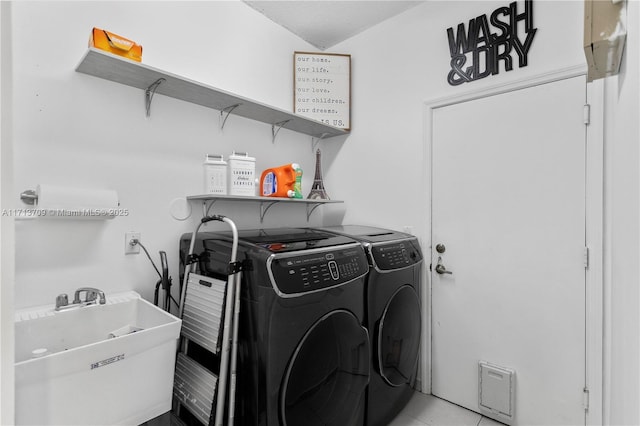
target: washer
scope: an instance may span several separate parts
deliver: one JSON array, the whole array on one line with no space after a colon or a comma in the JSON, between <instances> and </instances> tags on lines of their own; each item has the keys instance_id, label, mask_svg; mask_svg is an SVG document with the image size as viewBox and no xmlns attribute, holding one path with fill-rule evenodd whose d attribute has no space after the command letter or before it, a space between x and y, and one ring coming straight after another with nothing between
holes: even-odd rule
<instances>
[{"instance_id":1,"label":"washer","mask_svg":"<svg viewBox=\"0 0 640 426\"><path fill-rule=\"evenodd\" d=\"M368 332L364 325L364 286L369 267L362 245L353 239L317 230L298 228L280 228L239 231L238 260L243 262L239 335L235 425L332 425L339 426L364 424L366 389L370 374L370 345ZM198 257L197 273L226 280L231 244L231 234L224 232L198 234L194 252ZM191 234L185 234L181 241L181 259L187 253Z\"/></svg>"},{"instance_id":2,"label":"washer","mask_svg":"<svg viewBox=\"0 0 640 426\"><path fill-rule=\"evenodd\" d=\"M325 231L350 237L361 242L367 254L370 267L366 288L366 319L365 324L370 333L372 346L372 373L367 395L366 424L371 426L386 425L404 408L413 394L418 364L421 330L420 288L420 269L423 258L417 238L411 235L390 230L365 226L348 225L322 228Z\"/></svg>"}]
</instances>

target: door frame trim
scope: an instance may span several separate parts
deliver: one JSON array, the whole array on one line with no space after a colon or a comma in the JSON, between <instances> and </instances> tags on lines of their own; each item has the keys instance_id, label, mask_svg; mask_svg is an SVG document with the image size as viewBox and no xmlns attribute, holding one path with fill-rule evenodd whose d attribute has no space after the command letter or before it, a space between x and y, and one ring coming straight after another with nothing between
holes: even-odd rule
<instances>
[{"instance_id":1,"label":"door frame trim","mask_svg":"<svg viewBox=\"0 0 640 426\"><path fill-rule=\"evenodd\" d=\"M604 91L602 81L597 80L587 84L585 97L590 107L590 122L585 127L585 199L585 244L589 249L589 266L585 270L585 377L586 387L589 391L588 410L585 416L585 425L603 425L603 368L604 292L603 282L604 174ZM586 75L587 68L583 65L576 65L541 74L502 85L497 85L425 101L423 107L424 164L422 180L425 191L422 206L426 219L423 233L420 237L425 255L429 254L429 264L432 258L432 169L433 123L434 109L571 78ZM421 294L421 304L429 309L422 317L421 355L420 364L420 386L422 393L431 394L431 319L432 287L429 267L424 267L422 271L423 290Z\"/></svg>"}]
</instances>

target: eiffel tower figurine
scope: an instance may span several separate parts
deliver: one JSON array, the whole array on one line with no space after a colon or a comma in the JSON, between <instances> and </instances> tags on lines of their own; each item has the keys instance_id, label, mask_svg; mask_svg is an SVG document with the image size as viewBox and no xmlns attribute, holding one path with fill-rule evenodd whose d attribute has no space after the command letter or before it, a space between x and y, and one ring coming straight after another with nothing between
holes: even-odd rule
<instances>
[{"instance_id":1,"label":"eiffel tower figurine","mask_svg":"<svg viewBox=\"0 0 640 426\"><path fill-rule=\"evenodd\" d=\"M327 193L324 187L323 182L322 172L321 165L321 153L320 149L317 149L316 154L316 164L314 180L312 187L307 199L324 199L329 200L330 198Z\"/></svg>"}]
</instances>

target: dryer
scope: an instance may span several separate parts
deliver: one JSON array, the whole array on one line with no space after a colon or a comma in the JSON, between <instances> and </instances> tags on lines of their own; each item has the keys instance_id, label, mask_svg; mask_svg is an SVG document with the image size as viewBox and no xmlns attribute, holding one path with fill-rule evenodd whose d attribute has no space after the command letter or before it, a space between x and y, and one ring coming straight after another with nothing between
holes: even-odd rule
<instances>
[{"instance_id":1,"label":"dryer","mask_svg":"<svg viewBox=\"0 0 640 426\"><path fill-rule=\"evenodd\" d=\"M350 238L316 230L296 228L280 228L239 231L238 260L243 262L238 351L239 357L236 394L235 424L268 426L329 425L364 425L365 394L370 372L370 345L368 332L364 326L363 294L368 264L362 245ZM194 252L197 256L197 273L226 280L232 234L225 232L204 232L198 234ZM181 259L187 253L191 234L185 234L181 241ZM203 350L201 359L211 355Z\"/></svg>"},{"instance_id":2,"label":"dryer","mask_svg":"<svg viewBox=\"0 0 640 426\"><path fill-rule=\"evenodd\" d=\"M371 426L386 425L404 408L412 395L417 373L421 331L420 284L420 270L423 258L417 238L411 235L381 228L352 225L320 228L324 231L350 237L361 242L367 254L370 270L367 280L365 296L365 324L369 331L372 345L372 373L367 393L366 424Z\"/></svg>"}]
</instances>

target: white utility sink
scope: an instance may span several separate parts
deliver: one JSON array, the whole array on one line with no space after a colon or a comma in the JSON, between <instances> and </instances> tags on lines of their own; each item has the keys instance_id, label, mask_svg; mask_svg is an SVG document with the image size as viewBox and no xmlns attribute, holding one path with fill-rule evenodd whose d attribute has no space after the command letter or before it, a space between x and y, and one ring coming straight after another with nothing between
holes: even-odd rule
<instances>
[{"instance_id":1,"label":"white utility sink","mask_svg":"<svg viewBox=\"0 0 640 426\"><path fill-rule=\"evenodd\" d=\"M135 291L106 295L106 304L76 307L58 312L51 306L17 311L15 321L15 341L16 424L51 425L111 425L118 424L137 425L170 410L177 342L182 321L142 299Z\"/></svg>"}]
</instances>

